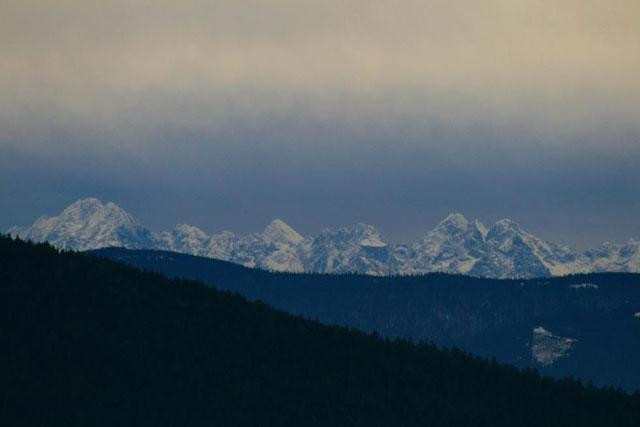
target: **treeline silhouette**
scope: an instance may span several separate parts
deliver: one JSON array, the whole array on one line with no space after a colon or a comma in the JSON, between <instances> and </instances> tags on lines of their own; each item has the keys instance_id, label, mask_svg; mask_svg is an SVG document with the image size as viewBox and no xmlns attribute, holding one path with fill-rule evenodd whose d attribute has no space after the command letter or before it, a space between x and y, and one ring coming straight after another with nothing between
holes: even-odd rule
<instances>
[{"instance_id":1,"label":"treeline silhouette","mask_svg":"<svg viewBox=\"0 0 640 427\"><path fill-rule=\"evenodd\" d=\"M615 389L584 386L572 379L559 381L473 357L457 350L444 350L425 343L417 345L401 340L385 340L376 335L319 323L280 312L260 302L250 302L237 295L208 288L197 282L166 278L157 273L143 272L110 260L69 252L58 252L46 244L32 244L2 236L0 242L0 362L3 368L0 383L0 417L3 425L90 426L138 425L159 426L272 426L515 426L640 426L640 395L629 395Z\"/></svg>"}]
</instances>

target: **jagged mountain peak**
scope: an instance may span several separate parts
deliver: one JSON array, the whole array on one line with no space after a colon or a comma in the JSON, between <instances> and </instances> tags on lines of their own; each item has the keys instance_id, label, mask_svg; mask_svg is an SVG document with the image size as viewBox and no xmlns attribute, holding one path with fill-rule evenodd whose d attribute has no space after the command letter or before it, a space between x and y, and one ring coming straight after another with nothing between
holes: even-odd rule
<instances>
[{"instance_id":1,"label":"jagged mountain peak","mask_svg":"<svg viewBox=\"0 0 640 427\"><path fill-rule=\"evenodd\" d=\"M502 233L510 231L521 232L523 231L519 223L507 218L499 220L491 227L489 231L493 231Z\"/></svg>"},{"instance_id":2,"label":"jagged mountain peak","mask_svg":"<svg viewBox=\"0 0 640 427\"><path fill-rule=\"evenodd\" d=\"M95 249L108 246L120 246L130 248L162 249L222 259L249 266L281 271L308 271L333 273L358 272L369 274L417 274L436 271L490 277L530 277L601 271L617 271L640 272L640 242L634 239L622 244L609 243L577 255L571 248L543 240L525 231L517 222L507 219L499 220L488 229L478 220L470 221L458 212L451 213L421 239L413 243L388 245L374 226L361 222L347 226L325 229L317 235L306 239L281 219L275 219L261 232L239 237L228 231L209 236L200 228L179 222L172 230L154 234L148 231L132 216L113 202L103 203L95 197L76 200L57 216L39 218L29 227L13 227L8 231L12 235L35 241L48 241L58 247L79 250Z\"/></svg>"},{"instance_id":3,"label":"jagged mountain peak","mask_svg":"<svg viewBox=\"0 0 640 427\"><path fill-rule=\"evenodd\" d=\"M408 256L401 253L399 272L413 274L425 271L439 271L453 273L468 273L484 254L486 227L476 220L471 222L460 213L452 213L439 223L434 229L430 231L420 240L411 245L411 252Z\"/></svg>"},{"instance_id":4,"label":"jagged mountain peak","mask_svg":"<svg viewBox=\"0 0 640 427\"><path fill-rule=\"evenodd\" d=\"M35 241L48 241L58 247L69 249L81 250L94 249L111 246L120 246L132 248L154 247L156 243L153 235L139 224L137 220L121 208L111 202L104 204L96 198L91 197L77 200L62 211L58 216L50 217L42 217L35 221L31 227L20 228L19 237Z\"/></svg>"},{"instance_id":5,"label":"jagged mountain peak","mask_svg":"<svg viewBox=\"0 0 640 427\"><path fill-rule=\"evenodd\" d=\"M382 275L389 274L390 268L389 248L382 238L379 232L371 225L363 223L357 223L352 225L335 228L329 228L322 231L311 241L305 254L306 270L311 271L338 273L355 272L374 275Z\"/></svg>"},{"instance_id":6,"label":"jagged mountain peak","mask_svg":"<svg viewBox=\"0 0 640 427\"><path fill-rule=\"evenodd\" d=\"M282 219L275 219L263 230L262 235L263 239L269 243L279 243L300 244L305 238L287 224Z\"/></svg>"},{"instance_id":7,"label":"jagged mountain peak","mask_svg":"<svg viewBox=\"0 0 640 427\"><path fill-rule=\"evenodd\" d=\"M89 198L84 198L76 200L75 202L71 204L66 208L65 208L63 212L68 210L85 209L93 209L102 208L103 204L98 198L92 197L87 197Z\"/></svg>"},{"instance_id":8,"label":"jagged mountain peak","mask_svg":"<svg viewBox=\"0 0 640 427\"><path fill-rule=\"evenodd\" d=\"M440 239L455 238L457 239L468 238L470 234L474 239L484 239L488 233L487 227L478 220L469 221L465 216L459 213L451 213L444 219L431 231L427 235L425 239L429 240L434 238L436 235Z\"/></svg>"},{"instance_id":9,"label":"jagged mountain peak","mask_svg":"<svg viewBox=\"0 0 640 427\"><path fill-rule=\"evenodd\" d=\"M379 248L386 247L387 245L383 240L381 233L373 226L368 224L362 223L357 223L355 226L359 239L360 237L359 243L361 246Z\"/></svg>"},{"instance_id":10,"label":"jagged mountain peak","mask_svg":"<svg viewBox=\"0 0 640 427\"><path fill-rule=\"evenodd\" d=\"M156 238L161 249L172 251L204 256L208 255L208 246L209 236L202 230L198 227L182 223L178 223L171 231L166 231L158 234Z\"/></svg>"},{"instance_id":11,"label":"jagged mountain peak","mask_svg":"<svg viewBox=\"0 0 640 427\"><path fill-rule=\"evenodd\" d=\"M470 223L467 219L463 214L457 212L453 212L443 219L436 227L436 229L443 228L455 228L465 230L469 227Z\"/></svg>"},{"instance_id":12,"label":"jagged mountain peak","mask_svg":"<svg viewBox=\"0 0 640 427\"><path fill-rule=\"evenodd\" d=\"M98 212L102 211L105 207L99 199L91 197L93 198L88 198L80 199L68 206L59 214L57 218L65 218L71 220L79 220L84 219ZM47 219L50 217L42 217L38 220Z\"/></svg>"},{"instance_id":13,"label":"jagged mountain peak","mask_svg":"<svg viewBox=\"0 0 640 427\"><path fill-rule=\"evenodd\" d=\"M360 222L351 225L334 228L328 228L322 231L318 237L322 239L329 239L335 242L339 241L347 243L370 247L385 247L386 245L380 232L372 225Z\"/></svg>"},{"instance_id":14,"label":"jagged mountain peak","mask_svg":"<svg viewBox=\"0 0 640 427\"><path fill-rule=\"evenodd\" d=\"M486 234L486 238L489 242L493 241L494 242L511 243L515 241L524 241L539 240L522 228L520 224L510 219L501 219L491 226Z\"/></svg>"},{"instance_id":15,"label":"jagged mountain peak","mask_svg":"<svg viewBox=\"0 0 640 427\"><path fill-rule=\"evenodd\" d=\"M69 223L74 221L78 221L78 226L81 223L87 222L86 226L95 226L106 221L113 223L120 222L129 225L137 225L138 223L136 219L119 206L110 201L104 204L99 199L92 197L80 199L65 208L59 216L54 217L58 223ZM52 219L47 217L42 217L45 219Z\"/></svg>"}]
</instances>

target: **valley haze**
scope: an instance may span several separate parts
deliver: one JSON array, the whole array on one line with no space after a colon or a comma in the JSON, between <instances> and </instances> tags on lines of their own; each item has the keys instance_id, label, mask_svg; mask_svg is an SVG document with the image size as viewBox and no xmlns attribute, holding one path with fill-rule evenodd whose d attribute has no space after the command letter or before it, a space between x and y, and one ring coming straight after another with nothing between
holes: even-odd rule
<instances>
[{"instance_id":1,"label":"valley haze","mask_svg":"<svg viewBox=\"0 0 640 427\"><path fill-rule=\"evenodd\" d=\"M197 227L179 223L174 229L157 233L149 230L131 215L112 202L104 204L96 198L85 198L71 204L60 215L53 217L41 217L28 227L12 227L7 233L32 241L47 241L59 248L83 251L111 247L165 250L225 260L246 266L274 271L336 273L359 273L371 275L412 275L433 272L441 272L491 278L531 278L595 272L640 272L640 242L633 239L624 244L605 243L599 247L579 253L569 247L540 239L525 230L517 223L508 219L503 219L488 227L477 220L469 221L460 213L451 213L431 231L411 243L403 244L388 244L374 226L362 223L341 227L324 229L315 236L303 236L280 219L273 220L262 232L241 236L225 231L210 235Z\"/></svg>"}]
</instances>

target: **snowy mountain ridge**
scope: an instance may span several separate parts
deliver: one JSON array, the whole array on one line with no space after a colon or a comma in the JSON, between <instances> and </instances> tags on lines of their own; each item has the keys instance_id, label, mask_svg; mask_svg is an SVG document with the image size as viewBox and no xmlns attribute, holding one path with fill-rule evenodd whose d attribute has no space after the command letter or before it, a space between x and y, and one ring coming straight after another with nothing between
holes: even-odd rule
<instances>
[{"instance_id":1,"label":"snowy mountain ridge","mask_svg":"<svg viewBox=\"0 0 640 427\"><path fill-rule=\"evenodd\" d=\"M113 203L102 204L97 198L88 198L77 201L69 206L59 215L55 217L49 217L43 216L37 219L32 226L25 228L14 227L8 230L9 234L19 236L24 239L36 241L48 241L61 249L85 250L113 246L119 246L133 249L150 247L156 244L157 238L128 213Z\"/></svg>"},{"instance_id":2,"label":"snowy mountain ridge","mask_svg":"<svg viewBox=\"0 0 640 427\"><path fill-rule=\"evenodd\" d=\"M607 243L580 254L568 247L545 241L527 232L514 221L503 219L488 227L477 220L469 222L461 213L452 213L422 238L410 244L388 244L373 226L361 223L350 226L325 229L315 236L305 238L282 220L276 218L260 233L238 236L228 230L211 236L197 227L180 223L172 230L154 233L145 228L132 216L112 202L104 204L94 197L74 202L56 217L40 217L29 227L14 227L8 230L9 234L33 241L47 241L60 248L80 251L115 246L133 249L160 249L225 260L248 266L276 271L338 273L354 272L372 275L407 274L420 274L430 272L443 272L493 278L530 278L592 272L640 272L640 241L631 239L625 244Z\"/></svg>"}]
</instances>

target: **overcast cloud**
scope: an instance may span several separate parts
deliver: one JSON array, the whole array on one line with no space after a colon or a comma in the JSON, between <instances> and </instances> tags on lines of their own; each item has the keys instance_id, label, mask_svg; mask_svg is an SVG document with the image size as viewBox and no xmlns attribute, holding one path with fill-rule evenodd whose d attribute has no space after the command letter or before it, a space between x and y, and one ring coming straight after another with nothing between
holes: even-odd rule
<instances>
[{"instance_id":1,"label":"overcast cloud","mask_svg":"<svg viewBox=\"0 0 640 427\"><path fill-rule=\"evenodd\" d=\"M155 229L169 227L179 221L192 222L210 232L225 229L244 232L261 228L273 217L281 217L304 233L317 232L321 227L362 221L376 224L390 240L401 241L420 236L451 210L489 222L507 215L544 237L582 247L604 241L640 237L640 123L640 25L640 3L634 0L616 1L359 1L41 1L5 0L0 9L0 227L28 223L41 214L52 214L79 197L94 195L120 204Z\"/></svg>"}]
</instances>

